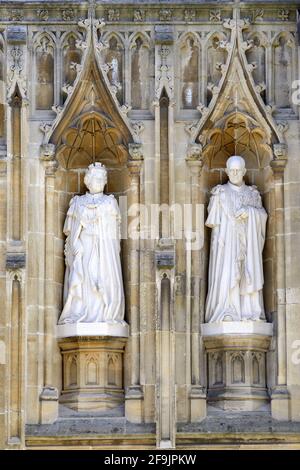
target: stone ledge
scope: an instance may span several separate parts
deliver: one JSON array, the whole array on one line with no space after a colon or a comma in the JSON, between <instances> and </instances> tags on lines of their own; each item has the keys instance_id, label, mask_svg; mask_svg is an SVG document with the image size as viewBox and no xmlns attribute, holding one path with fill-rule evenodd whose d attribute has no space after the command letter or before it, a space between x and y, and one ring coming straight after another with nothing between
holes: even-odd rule
<instances>
[{"instance_id":1,"label":"stone ledge","mask_svg":"<svg viewBox=\"0 0 300 470\"><path fill-rule=\"evenodd\" d=\"M243 321L239 322L235 321L231 322L227 322L218 322L206 323L201 325L201 329L202 335L206 337L210 336L229 335L257 335L272 336L273 332L273 324L260 321L255 322L253 321Z\"/></svg>"},{"instance_id":2,"label":"stone ledge","mask_svg":"<svg viewBox=\"0 0 300 470\"><path fill-rule=\"evenodd\" d=\"M114 324L112 323L83 323L72 323L57 325L57 338L78 337L82 337L87 336L91 337L95 336L102 337L106 336L111 337L123 337L127 338L129 335L129 326L124 322L123 324L119 323Z\"/></svg>"}]
</instances>

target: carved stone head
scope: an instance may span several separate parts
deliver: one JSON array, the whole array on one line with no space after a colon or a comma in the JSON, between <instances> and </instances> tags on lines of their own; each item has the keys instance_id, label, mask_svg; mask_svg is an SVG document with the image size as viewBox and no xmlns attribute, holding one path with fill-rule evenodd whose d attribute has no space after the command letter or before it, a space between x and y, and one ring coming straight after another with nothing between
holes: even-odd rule
<instances>
[{"instance_id":1,"label":"carved stone head","mask_svg":"<svg viewBox=\"0 0 300 470\"><path fill-rule=\"evenodd\" d=\"M242 185L244 180L243 178L246 172L245 164L245 160L242 157L238 156L233 156L229 158L228 159L226 163L226 174L228 175L230 183L237 186L241 186Z\"/></svg>"},{"instance_id":2,"label":"carved stone head","mask_svg":"<svg viewBox=\"0 0 300 470\"><path fill-rule=\"evenodd\" d=\"M95 163L88 166L88 169L84 178L84 182L91 194L102 193L107 182L107 171L105 166L98 162Z\"/></svg>"}]
</instances>

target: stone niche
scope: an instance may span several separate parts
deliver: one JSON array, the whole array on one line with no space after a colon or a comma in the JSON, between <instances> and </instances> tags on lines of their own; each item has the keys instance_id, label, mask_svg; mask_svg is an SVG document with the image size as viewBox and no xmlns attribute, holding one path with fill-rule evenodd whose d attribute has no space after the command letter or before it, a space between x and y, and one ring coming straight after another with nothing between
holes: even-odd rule
<instances>
[{"instance_id":1,"label":"stone niche","mask_svg":"<svg viewBox=\"0 0 300 470\"><path fill-rule=\"evenodd\" d=\"M202 325L202 333L208 361L208 403L223 410L242 411L252 411L260 409L270 401L267 389L266 366L266 353L269 348L272 335L273 325L269 323L247 321L245 322L228 322L208 323Z\"/></svg>"},{"instance_id":2,"label":"stone niche","mask_svg":"<svg viewBox=\"0 0 300 470\"><path fill-rule=\"evenodd\" d=\"M263 252L264 286L263 291L266 323L255 322L251 327L251 322L240 322L239 329L231 322L202 325L203 342L207 355L208 381L208 403L219 408L240 411L252 411L264 408L271 403L273 408L274 398L269 396L268 392L276 383L276 368L272 366L276 361L275 341L271 341L273 323L275 332L278 332L278 309L276 293L277 285L276 266L280 265L280 251L276 249L276 233L278 222L275 216L276 207L283 207L280 197L275 191L275 176L271 165L273 154L269 135L270 131L259 123L257 114L253 117L243 112L230 113L230 103L227 116L213 119L214 127L204 131L203 167L201 175L201 183L203 190L203 200L205 204L209 201L209 190L218 184L224 184L228 179L224 171L228 157L235 154L245 158L247 171L245 178L246 184L256 185L262 197L262 203L268 214L265 245ZM204 236L204 280L209 262L210 232L205 229ZM204 300L201 309L205 311ZM214 326L216 331L210 331Z\"/></svg>"},{"instance_id":3,"label":"stone niche","mask_svg":"<svg viewBox=\"0 0 300 470\"><path fill-rule=\"evenodd\" d=\"M84 78L77 83L71 97L67 99L67 106L50 138L50 145L55 146L55 159L58 165L53 178L46 178L48 202L52 192L53 204L49 206L49 212L46 216L47 223L51 225L55 255L51 260L53 267L53 283L55 291L53 298L53 308L56 313L55 324L51 324L52 331L56 330L54 349L58 344L62 357L62 375L59 368L53 368L53 381L60 393L59 402L75 411L100 412L104 413L124 403L124 389L128 379L122 364L127 353L128 330L116 331L118 325L88 324L80 324L57 325L63 306L63 298L65 267L64 247L65 241L63 229L70 200L75 195L83 195L87 190L83 181L88 166L93 163L100 162L105 165L108 173L108 180L104 193L113 194L120 204L120 198L128 193L130 185L130 174L127 167L128 157L128 144L132 139L122 119L115 109L115 105L109 98L97 65L94 58L90 58L84 69ZM123 239L121 245L121 258L125 297L125 303L128 298L129 272L129 244ZM127 321L129 307L127 300L125 316Z\"/></svg>"},{"instance_id":4,"label":"stone niche","mask_svg":"<svg viewBox=\"0 0 300 470\"><path fill-rule=\"evenodd\" d=\"M123 403L124 404L123 365L123 354L127 338L90 336L77 336L75 337L63 338L59 339L59 344L63 358L63 386L60 398L60 403L76 411L107 411Z\"/></svg>"}]
</instances>

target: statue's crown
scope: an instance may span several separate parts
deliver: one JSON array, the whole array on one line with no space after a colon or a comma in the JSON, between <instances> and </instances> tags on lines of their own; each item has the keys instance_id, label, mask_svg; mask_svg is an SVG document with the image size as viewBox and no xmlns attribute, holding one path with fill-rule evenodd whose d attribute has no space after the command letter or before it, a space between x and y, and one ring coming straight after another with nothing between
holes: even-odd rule
<instances>
[{"instance_id":1,"label":"statue's crown","mask_svg":"<svg viewBox=\"0 0 300 470\"><path fill-rule=\"evenodd\" d=\"M94 172L100 173L104 173L102 174L107 175L107 171L105 166L101 163L100 162L96 162L94 163L89 165L87 173L96 173Z\"/></svg>"}]
</instances>

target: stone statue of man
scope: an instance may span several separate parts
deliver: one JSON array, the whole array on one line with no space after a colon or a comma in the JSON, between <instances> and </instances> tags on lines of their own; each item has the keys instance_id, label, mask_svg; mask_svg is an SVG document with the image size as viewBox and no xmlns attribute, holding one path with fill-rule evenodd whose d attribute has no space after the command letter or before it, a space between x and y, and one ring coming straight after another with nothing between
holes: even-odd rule
<instances>
[{"instance_id":1,"label":"stone statue of man","mask_svg":"<svg viewBox=\"0 0 300 470\"><path fill-rule=\"evenodd\" d=\"M208 217L205 224L212 229L210 253L208 293L206 303L206 322L253 320L265 320L262 291L264 282L263 273L262 253L265 240L267 213L262 206L261 197L256 187L246 185L243 178L246 172L244 159L239 156L232 156L226 162L226 173L230 179L225 185L218 185L212 189L208 210Z\"/></svg>"},{"instance_id":2,"label":"stone statue of man","mask_svg":"<svg viewBox=\"0 0 300 470\"><path fill-rule=\"evenodd\" d=\"M66 236L65 253L66 267L64 289L64 307L58 324L83 322L88 323L93 322L124 323L124 299L122 275L120 259L120 211L114 195L105 195L103 191L107 181L107 170L101 163L96 163L89 166L84 181L89 191L81 196L76 196L71 200L63 230Z\"/></svg>"}]
</instances>

